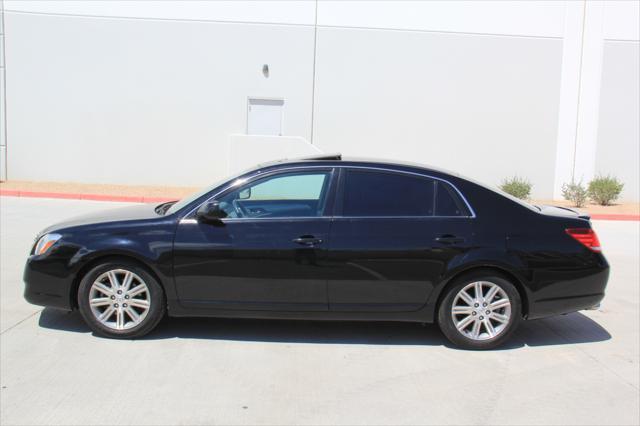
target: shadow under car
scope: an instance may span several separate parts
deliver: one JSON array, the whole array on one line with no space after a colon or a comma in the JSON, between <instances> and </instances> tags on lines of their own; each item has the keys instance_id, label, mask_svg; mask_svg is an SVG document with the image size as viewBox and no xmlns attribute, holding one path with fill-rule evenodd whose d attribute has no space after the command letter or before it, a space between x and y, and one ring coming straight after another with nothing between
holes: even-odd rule
<instances>
[{"instance_id":1,"label":"shadow under car","mask_svg":"<svg viewBox=\"0 0 640 426\"><path fill-rule=\"evenodd\" d=\"M399 345L420 345L453 347L434 324L421 325L416 323L400 322L316 321L207 318L197 318L165 318L157 329L139 340L152 340L176 338L239 341L328 344ZM541 346L597 342L609 340L611 336L603 327L584 314L577 312L572 314L531 321L523 321L508 343L497 350L512 349L525 346ZM69 312L46 307L40 314L39 325L44 328L80 333L87 333L91 331L77 311Z\"/></svg>"}]
</instances>

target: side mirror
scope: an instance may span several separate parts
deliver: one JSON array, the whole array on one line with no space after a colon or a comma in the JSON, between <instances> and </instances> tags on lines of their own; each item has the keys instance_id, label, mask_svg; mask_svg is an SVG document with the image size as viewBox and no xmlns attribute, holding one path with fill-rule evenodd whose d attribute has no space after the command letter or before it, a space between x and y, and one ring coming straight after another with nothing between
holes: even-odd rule
<instances>
[{"instance_id":1,"label":"side mirror","mask_svg":"<svg viewBox=\"0 0 640 426\"><path fill-rule=\"evenodd\" d=\"M249 199L251 196L251 187L241 190L238 194L238 199L242 200Z\"/></svg>"},{"instance_id":2,"label":"side mirror","mask_svg":"<svg viewBox=\"0 0 640 426\"><path fill-rule=\"evenodd\" d=\"M220 223L220 219L227 217L227 213L220 207L220 203L217 201L213 201L211 202L207 202L200 206L196 212L196 216L197 220L202 222L209 223Z\"/></svg>"}]
</instances>

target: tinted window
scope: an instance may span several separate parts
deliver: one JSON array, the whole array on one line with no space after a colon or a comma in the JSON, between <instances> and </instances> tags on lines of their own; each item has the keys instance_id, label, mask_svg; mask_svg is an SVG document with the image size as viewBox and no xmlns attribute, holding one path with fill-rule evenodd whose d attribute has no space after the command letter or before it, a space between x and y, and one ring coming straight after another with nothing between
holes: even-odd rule
<instances>
[{"instance_id":1,"label":"tinted window","mask_svg":"<svg viewBox=\"0 0 640 426\"><path fill-rule=\"evenodd\" d=\"M436 196L436 216L467 216L468 212L459 196L450 185L440 181L437 183Z\"/></svg>"},{"instance_id":2,"label":"tinted window","mask_svg":"<svg viewBox=\"0 0 640 426\"><path fill-rule=\"evenodd\" d=\"M434 194L434 181L427 178L395 173L360 171L348 170L346 174L343 199L343 216L433 216Z\"/></svg>"},{"instance_id":3,"label":"tinted window","mask_svg":"<svg viewBox=\"0 0 640 426\"><path fill-rule=\"evenodd\" d=\"M310 173L283 174L265 178L242 186L224 195L218 199L221 207L230 218L247 217L253 218L260 217L305 217L320 216L323 210L329 179L329 172L316 172Z\"/></svg>"},{"instance_id":4,"label":"tinted window","mask_svg":"<svg viewBox=\"0 0 640 426\"><path fill-rule=\"evenodd\" d=\"M243 188L239 193L246 195L245 199L250 200L319 200L321 193L327 174L325 173L319 173L317 174L287 175L264 180L257 183ZM246 191L248 187L251 191Z\"/></svg>"}]
</instances>

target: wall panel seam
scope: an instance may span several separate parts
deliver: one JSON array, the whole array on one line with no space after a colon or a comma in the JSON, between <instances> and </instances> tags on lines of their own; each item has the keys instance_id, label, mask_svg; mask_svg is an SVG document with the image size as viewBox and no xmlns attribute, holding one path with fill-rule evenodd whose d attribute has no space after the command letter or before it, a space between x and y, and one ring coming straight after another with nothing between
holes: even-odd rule
<instances>
[{"instance_id":1,"label":"wall panel seam","mask_svg":"<svg viewBox=\"0 0 640 426\"><path fill-rule=\"evenodd\" d=\"M313 28L326 28L349 29L407 32L436 34L450 34L480 36L521 38L562 40L563 36L551 36L503 33L463 31L445 30L412 29L398 28L376 27L339 25L325 25L296 23L257 21L227 20L183 18L139 17L127 16L117 16L82 14L59 13L43 12L32 12L9 9L5 9L5 13L46 16L63 17L79 17L99 19L112 19L154 21L215 23L227 24L265 25L284 26Z\"/></svg>"},{"instance_id":2,"label":"wall panel seam","mask_svg":"<svg viewBox=\"0 0 640 426\"><path fill-rule=\"evenodd\" d=\"M319 28L351 29L402 32L426 33L433 34L448 34L467 35L478 36L501 37L523 38L532 39L543 39L562 40L563 36L551 36L529 35L510 34L502 33L480 32L457 31L449 30L435 30L413 29L393 28L377 27L355 26L318 25Z\"/></svg>"},{"instance_id":3,"label":"wall panel seam","mask_svg":"<svg viewBox=\"0 0 640 426\"><path fill-rule=\"evenodd\" d=\"M640 43L640 40L633 40L623 39L607 38L602 39L605 41L615 42L626 43Z\"/></svg>"},{"instance_id":4,"label":"wall panel seam","mask_svg":"<svg viewBox=\"0 0 640 426\"><path fill-rule=\"evenodd\" d=\"M42 16L65 17L71 17L88 18L101 19L124 20L155 21L180 22L192 22L209 23L232 24L261 25L287 26L296 27L304 27L311 28L315 26L312 24L291 23L281 22L270 22L252 21L230 20L199 19L187 18L171 18L149 17L117 16L82 14L59 13L43 12L31 12L7 9L5 9L5 13Z\"/></svg>"}]
</instances>

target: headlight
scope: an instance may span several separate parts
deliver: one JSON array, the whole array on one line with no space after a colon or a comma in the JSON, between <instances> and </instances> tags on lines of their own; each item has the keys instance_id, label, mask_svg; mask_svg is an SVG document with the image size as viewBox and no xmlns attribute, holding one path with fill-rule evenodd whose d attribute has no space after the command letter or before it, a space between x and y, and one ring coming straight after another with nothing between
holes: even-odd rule
<instances>
[{"instance_id":1,"label":"headlight","mask_svg":"<svg viewBox=\"0 0 640 426\"><path fill-rule=\"evenodd\" d=\"M61 234L49 233L51 234L46 234L40 237L35 247L34 254L36 255L40 255L44 254L61 238Z\"/></svg>"}]
</instances>

